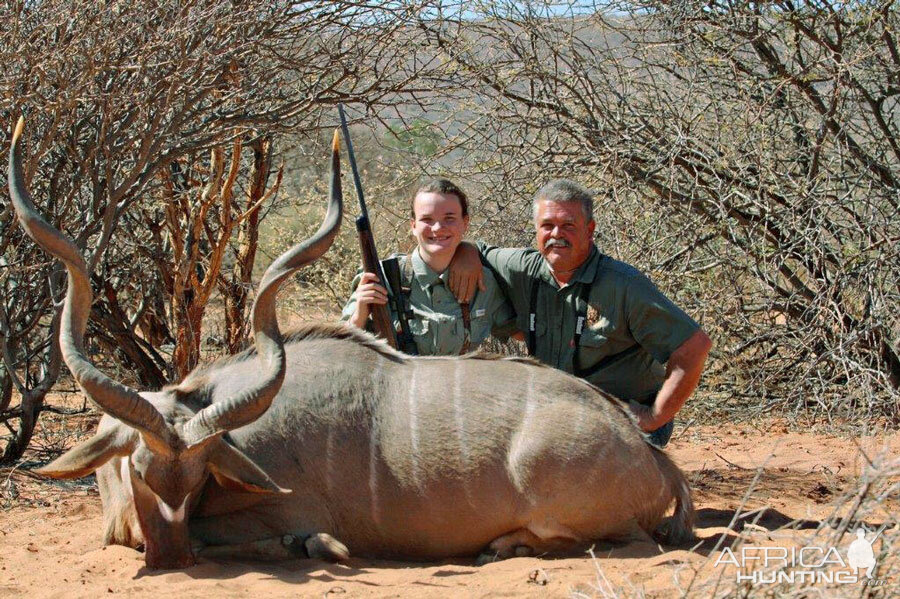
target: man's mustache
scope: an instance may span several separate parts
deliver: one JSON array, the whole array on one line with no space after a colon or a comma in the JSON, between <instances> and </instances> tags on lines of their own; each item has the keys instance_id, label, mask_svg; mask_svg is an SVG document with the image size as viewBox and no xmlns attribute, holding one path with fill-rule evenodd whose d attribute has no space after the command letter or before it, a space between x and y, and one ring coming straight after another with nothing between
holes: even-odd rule
<instances>
[{"instance_id":1,"label":"man's mustache","mask_svg":"<svg viewBox=\"0 0 900 599\"><path fill-rule=\"evenodd\" d=\"M567 247L571 247L571 244L567 240L561 239L550 239L544 243L546 248L557 247L565 248Z\"/></svg>"}]
</instances>

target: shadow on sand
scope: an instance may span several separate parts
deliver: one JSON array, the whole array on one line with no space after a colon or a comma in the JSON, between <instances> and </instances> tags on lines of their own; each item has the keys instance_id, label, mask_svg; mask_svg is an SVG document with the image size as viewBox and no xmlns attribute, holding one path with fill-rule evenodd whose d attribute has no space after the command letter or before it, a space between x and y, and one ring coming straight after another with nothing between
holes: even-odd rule
<instances>
[{"instance_id":1,"label":"shadow on sand","mask_svg":"<svg viewBox=\"0 0 900 599\"><path fill-rule=\"evenodd\" d=\"M143 567L136 574L134 579L179 574L183 574L195 579L222 580L236 579L246 575L265 576L290 584L301 584L311 581L326 583L338 583L370 573L375 570L392 569L433 568L437 566L457 566L456 570L449 568L429 574L434 577L447 578L475 574L479 569L474 564L474 558L463 558L433 562L406 562L402 561L353 558L339 564L313 559L297 559L278 561L258 561L200 558L195 566L181 570L153 570ZM356 578L353 583L371 586L382 586L376 583ZM428 586L444 586L437 584L432 584Z\"/></svg>"},{"instance_id":2,"label":"shadow on sand","mask_svg":"<svg viewBox=\"0 0 900 599\"><path fill-rule=\"evenodd\" d=\"M274 562L201 558L197 565L181 571L140 569L134 579L182 573L194 579L234 579L246 575L263 575L286 583L297 584L313 581L338 584L349 579L366 586L382 586L356 577L379 570L394 569L430 569L448 566L430 574L433 578L446 579L477 574L480 569L473 557L449 559L431 562L417 562L375 559L353 558L339 564L312 559L297 559ZM680 545L661 545L648 538L623 541L604 541L582 545L564 553L538 556L549 561L574 557L583 558L590 548L598 559L643 559L672 554L672 563L681 563L685 559L676 552L685 551L708 557L714 552L731 546L742 537L740 533L750 525L754 531L762 533L789 530L815 530L822 524L819 520L795 519L772 508L751 511L713 508L701 508L696 511L696 540ZM420 583L430 586L445 586L437 583Z\"/></svg>"}]
</instances>

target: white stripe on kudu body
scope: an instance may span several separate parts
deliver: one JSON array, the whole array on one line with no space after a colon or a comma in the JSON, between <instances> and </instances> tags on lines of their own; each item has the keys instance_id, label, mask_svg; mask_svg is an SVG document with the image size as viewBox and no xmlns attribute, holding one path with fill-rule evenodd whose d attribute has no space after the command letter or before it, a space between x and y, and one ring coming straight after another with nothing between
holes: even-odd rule
<instances>
[{"instance_id":1,"label":"white stripe on kudu body","mask_svg":"<svg viewBox=\"0 0 900 599\"><path fill-rule=\"evenodd\" d=\"M458 361L453 361L453 398L454 416L456 427L460 458L464 470L466 470L468 465L468 449L465 439L465 425L462 404L462 394L460 382L460 370Z\"/></svg>"},{"instance_id":2,"label":"white stripe on kudu body","mask_svg":"<svg viewBox=\"0 0 900 599\"><path fill-rule=\"evenodd\" d=\"M463 406L463 392L461 388L460 361L453 361L453 403L459 454L460 465L463 472L468 472L470 465L470 454L465 434L465 418ZM464 476L462 480L462 485L468 504L474 507L473 497L469 479Z\"/></svg>"},{"instance_id":3,"label":"white stripe on kudu body","mask_svg":"<svg viewBox=\"0 0 900 599\"><path fill-rule=\"evenodd\" d=\"M334 471L335 435L334 426L330 421L327 426L326 447L326 462L325 466L326 486L327 493L329 498L333 496L334 488Z\"/></svg>"},{"instance_id":4,"label":"white stripe on kudu body","mask_svg":"<svg viewBox=\"0 0 900 599\"><path fill-rule=\"evenodd\" d=\"M521 423L511 445L508 457L507 468L514 483L521 492L524 488L524 482L519 471L519 464L521 455L527 448L530 427L533 419L532 416L536 408L536 403L534 395L534 369L529 369L529 375L527 380L525 396L525 404L523 413Z\"/></svg>"},{"instance_id":5,"label":"white stripe on kudu body","mask_svg":"<svg viewBox=\"0 0 900 599\"><path fill-rule=\"evenodd\" d=\"M418 384L418 364L414 361L411 366L411 373L410 377L408 398L409 418L410 455L411 465L411 473L414 485L418 489L422 488L420 473L419 459L420 455L419 440L418 419L417 415L418 405L417 397L419 393Z\"/></svg>"},{"instance_id":6,"label":"white stripe on kudu body","mask_svg":"<svg viewBox=\"0 0 900 599\"><path fill-rule=\"evenodd\" d=\"M379 448L380 428L378 419L379 415L375 406L372 406L371 413L368 465L368 483L370 499L370 509L373 523L379 530L381 526L381 521L379 501L378 459ZM371 388L380 389L382 385L381 376L384 358L377 352L374 356L374 364L371 371Z\"/></svg>"},{"instance_id":7,"label":"white stripe on kudu body","mask_svg":"<svg viewBox=\"0 0 900 599\"><path fill-rule=\"evenodd\" d=\"M383 367L384 359L380 354L375 354L374 361L375 363L371 370L371 374L372 388L377 388L381 383L381 376Z\"/></svg>"},{"instance_id":8,"label":"white stripe on kudu body","mask_svg":"<svg viewBox=\"0 0 900 599\"><path fill-rule=\"evenodd\" d=\"M372 520L378 530L381 526L381 521L379 505L378 470L378 458L379 428L378 415L373 408L371 416L369 444L369 459L368 463L369 471L369 477L368 482L370 498L370 507Z\"/></svg>"}]
</instances>

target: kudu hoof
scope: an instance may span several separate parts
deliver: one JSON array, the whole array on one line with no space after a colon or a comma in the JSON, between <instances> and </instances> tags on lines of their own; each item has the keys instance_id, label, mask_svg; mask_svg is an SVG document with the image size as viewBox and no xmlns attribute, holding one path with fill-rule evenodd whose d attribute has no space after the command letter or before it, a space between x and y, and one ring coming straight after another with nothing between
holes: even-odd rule
<instances>
[{"instance_id":1,"label":"kudu hoof","mask_svg":"<svg viewBox=\"0 0 900 599\"><path fill-rule=\"evenodd\" d=\"M349 550L345 545L327 533L318 533L308 536L304 541L304 547L309 558L335 562L343 561L349 559Z\"/></svg>"},{"instance_id":2,"label":"kudu hoof","mask_svg":"<svg viewBox=\"0 0 900 599\"><path fill-rule=\"evenodd\" d=\"M495 552L490 553L482 553L476 558L475 565L478 566L483 566L487 564L496 562L501 560L499 554Z\"/></svg>"}]
</instances>

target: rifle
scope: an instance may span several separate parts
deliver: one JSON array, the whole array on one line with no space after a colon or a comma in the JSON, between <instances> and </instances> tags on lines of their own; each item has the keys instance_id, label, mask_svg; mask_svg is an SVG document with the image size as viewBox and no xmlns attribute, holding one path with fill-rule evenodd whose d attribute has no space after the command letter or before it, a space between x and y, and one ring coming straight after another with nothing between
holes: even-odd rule
<instances>
[{"instance_id":1,"label":"rifle","mask_svg":"<svg viewBox=\"0 0 900 599\"><path fill-rule=\"evenodd\" d=\"M386 288L385 279L377 253L372 230L370 224L352 144L342 103L338 103L338 108L340 116L342 133L346 141L349 161L360 206L360 215L356 220L356 224L363 262L363 271L375 274L378 279L378 283ZM373 321L375 332L386 340L394 348L398 348L396 334L388 306L372 304L369 309Z\"/></svg>"}]
</instances>

